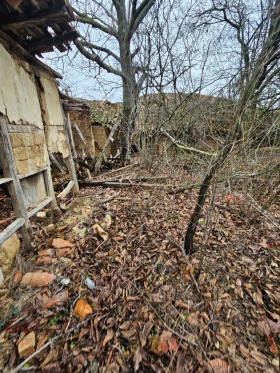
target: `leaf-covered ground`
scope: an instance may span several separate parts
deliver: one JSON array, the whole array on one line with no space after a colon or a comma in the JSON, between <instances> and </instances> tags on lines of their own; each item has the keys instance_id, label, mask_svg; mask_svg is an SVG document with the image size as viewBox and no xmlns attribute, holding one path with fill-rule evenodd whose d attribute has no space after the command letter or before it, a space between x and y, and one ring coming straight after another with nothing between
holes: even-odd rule
<instances>
[{"instance_id":1,"label":"leaf-covered ground","mask_svg":"<svg viewBox=\"0 0 280 373\"><path fill-rule=\"evenodd\" d=\"M23 258L10 283L10 292L1 299L4 318L0 325L1 371L8 372L13 368L30 372L197 372L279 372L280 320L280 233L279 228L280 220L279 205L275 205L266 217L261 217L251 226L248 217L242 213L243 197L238 191L226 191L221 187L216 190L215 200L210 199L199 227L198 238L199 251L189 258L182 251L184 233L195 202L197 190L188 190L182 193L173 194L161 187L166 185L181 186L183 180L189 180L188 172L180 169L177 173L165 171L165 179L152 181L159 186L151 189L135 185L122 189L115 189L96 187L82 189L81 194L73 200L68 209L53 226L50 221L36 222L35 256ZM132 178L148 172L133 170L128 176ZM13 298L13 306L7 308L9 298ZM41 272L39 279L34 277L35 272ZM212 214L206 213L211 208Z\"/></svg>"}]
</instances>

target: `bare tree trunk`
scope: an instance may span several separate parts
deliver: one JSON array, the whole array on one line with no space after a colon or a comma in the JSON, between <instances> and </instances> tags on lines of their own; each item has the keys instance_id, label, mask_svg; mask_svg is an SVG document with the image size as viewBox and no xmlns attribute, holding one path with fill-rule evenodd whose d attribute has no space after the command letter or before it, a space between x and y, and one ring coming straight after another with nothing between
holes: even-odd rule
<instances>
[{"instance_id":1,"label":"bare tree trunk","mask_svg":"<svg viewBox=\"0 0 280 373\"><path fill-rule=\"evenodd\" d=\"M201 215L208 192L212 181L217 171L222 165L232 150L236 142L240 138L241 134L241 125L242 115L237 117L234 125L228 135L226 139L222 150L219 156L214 163L210 167L206 174L204 179L200 187L194 211L190 219L189 223L185 237L184 246L184 251L189 255L193 254L196 250L194 246L194 238L197 228L199 219Z\"/></svg>"},{"instance_id":2,"label":"bare tree trunk","mask_svg":"<svg viewBox=\"0 0 280 373\"><path fill-rule=\"evenodd\" d=\"M125 76L123 79L123 107L122 111L121 132L120 139L121 137L121 155L120 153L121 162L123 165L131 163L131 149L132 137L134 132L137 109L137 102L138 98L137 93L137 84L135 80L135 75L133 69L131 57L129 41L125 41L122 43L120 43L121 56L122 64L122 70Z\"/></svg>"}]
</instances>

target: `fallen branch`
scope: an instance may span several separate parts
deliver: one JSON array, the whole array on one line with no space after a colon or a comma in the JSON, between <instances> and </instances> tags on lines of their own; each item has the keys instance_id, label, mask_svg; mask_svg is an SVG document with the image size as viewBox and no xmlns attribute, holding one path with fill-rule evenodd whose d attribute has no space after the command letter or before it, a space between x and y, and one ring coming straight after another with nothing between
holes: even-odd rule
<instances>
[{"instance_id":1,"label":"fallen branch","mask_svg":"<svg viewBox=\"0 0 280 373\"><path fill-rule=\"evenodd\" d=\"M231 179L240 178L253 178L259 176L261 176L265 174L275 170L275 169L279 168L279 164L275 165L277 166L270 168L272 169L267 170L257 173L238 173L222 178L215 180L214 179L214 184L222 183ZM169 194L177 194L191 189L200 187L201 185L201 183L194 183L196 184L192 184L170 191Z\"/></svg>"},{"instance_id":2,"label":"fallen branch","mask_svg":"<svg viewBox=\"0 0 280 373\"><path fill-rule=\"evenodd\" d=\"M62 338L66 336L64 335L68 335L72 333L72 332L76 332L78 330L87 322L93 318L93 315L86 320L77 325L75 328L72 328L58 336L56 336L52 338L46 343L28 357L20 364L17 367L10 371L10 373L16 373L23 368L25 364L26 364L37 355L42 351L53 344L53 342L60 338Z\"/></svg>"},{"instance_id":3,"label":"fallen branch","mask_svg":"<svg viewBox=\"0 0 280 373\"><path fill-rule=\"evenodd\" d=\"M167 189L172 187L171 185L155 184L150 184L134 183L130 182L132 183L124 182L125 183L112 181L107 181L103 182L102 181L98 182L81 182L80 185L85 186L97 186L114 188L118 188L135 187L135 186L144 188L145 189L150 189L154 188L163 189Z\"/></svg>"},{"instance_id":4,"label":"fallen branch","mask_svg":"<svg viewBox=\"0 0 280 373\"><path fill-rule=\"evenodd\" d=\"M33 353L27 358L19 365L14 369L13 370L12 369L10 373L15 373L22 369L26 363L27 364L33 357L34 357L49 346L56 340L61 337L57 336L56 336L53 338L48 342L42 346L37 350Z\"/></svg>"},{"instance_id":5,"label":"fallen branch","mask_svg":"<svg viewBox=\"0 0 280 373\"><path fill-rule=\"evenodd\" d=\"M211 153L207 152L191 147L184 145L179 144L177 140L172 137L169 133L164 130L161 130L161 133L171 140L172 144L176 146L178 149L182 150L186 150L192 152L198 153L203 155L212 156L218 156L218 153Z\"/></svg>"},{"instance_id":6,"label":"fallen branch","mask_svg":"<svg viewBox=\"0 0 280 373\"><path fill-rule=\"evenodd\" d=\"M193 184L190 184L186 186L170 191L169 194L175 195L176 194L181 193L187 190L194 189L192 188L197 188L201 186L201 183L197 183Z\"/></svg>"},{"instance_id":7,"label":"fallen branch","mask_svg":"<svg viewBox=\"0 0 280 373\"><path fill-rule=\"evenodd\" d=\"M79 184L82 186L101 186L108 183L112 183L111 182L124 184L125 183L138 183L147 181L152 180L164 180L169 178L167 177L149 177L129 178L122 178L120 177L121 176L110 179L108 179L96 181L89 181L83 180L79 181Z\"/></svg>"},{"instance_id":8,"label":"fallen branch","mask_svg":"<svg viewBox=\"0 0 280 373\"><path fill-rule=\"evenodd\" d=\"M99 200L98 203L106 203L113 200L114 199L118 196L119 196L120 192L116 192L118 193L115 193L111 196L107 198Z\"/></svg>"}]
</instances>

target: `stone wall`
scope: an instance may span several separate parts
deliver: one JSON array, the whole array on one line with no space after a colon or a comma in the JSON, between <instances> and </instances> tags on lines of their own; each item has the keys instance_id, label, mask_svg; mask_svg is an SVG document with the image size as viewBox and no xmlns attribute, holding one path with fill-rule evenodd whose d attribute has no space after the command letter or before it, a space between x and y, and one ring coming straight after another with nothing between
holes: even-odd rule
<instances>
[{"instance_id":1,"label":"stone wall","mask_svg":"<svg viewBox=\"0 0 280 373\"><path fill-rule=\"evenodd\" d=\"M104 127L100 125L94 125L92 126L92 130L95 146L95 156L98 156L101 152L109 136L111 129L107 127ZM106 151L106 157L108 158L111 156L116 156L118 152L119 148L119 135L117 131L116 131L114 135L114 141L109 143L109 144Z\"/></svg>"},{"instance_id":2,"label":"stone wall","mask_svg":"<svg viewBox=\"0 0 280 373\"><path fill-rule=\"evenodd\" d=\"M88 104L90 108L91 114L91 120L92 124L101 125L105 126L106 127L112 127L115 123L116 121L120 119L120 114L122 106L122 104L120 103L111 103L108 101L88 101Z\"/></svg>"},{"instance_id":3,"label":"stone wall","mask_svg":"<svg viewBox=\"0 0 280 373\"><path fill-rule=\"evenodd\" d=\"M91 120L90 111L85 109L86 110L69 111L69 114L72 127L72 131L77 154L83 156L85 150L85 146L78 133L74 125L74 121L79 128L86 142L88 150L91 156L95 156L95 145L92 128L91 124Z\"/></svg>"},{"instance_id":4,"label":"stone wall","mask_svg":"<svg viewBox=\"0 0 280 373\"><path fill-rule=\"evenodd\" d=\"M43 131L38 131L35 133L11 133L9 135L16 163L17 173L20 175L25 174L31 171L42 168L46 167L48 164L47 153L45 147L45 137ZM20 131L20 125L19 128Z\"/></svg>"}]
</instances>

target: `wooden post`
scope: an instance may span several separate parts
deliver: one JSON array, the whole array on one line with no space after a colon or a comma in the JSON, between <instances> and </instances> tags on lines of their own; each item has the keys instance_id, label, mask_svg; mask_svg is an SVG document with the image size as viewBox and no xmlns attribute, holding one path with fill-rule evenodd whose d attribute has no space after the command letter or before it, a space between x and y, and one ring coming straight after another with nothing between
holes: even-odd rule
<instances>
[{"instance_id":1,"label":"wooden post","mask_svg":"<svg viewBox=\"0 0 280 373\"><path fill-rule=\"evenodd\" d=\"M69 137L71 148L72 154L73 154L75 158L77 158L77 154L74 141L73 136L73 134L71 124L69 113L68 112L67 119L67 124Z\"/></svg>"},{"instance_id":2,"label":"wooden post","mask_svg":"<svg viewBox=\"0 0 280 373\"><path fill-rule=\"evenodd\" d=\"M90 153L87 143L80 129L76 123L74 121L73 124L78 134L84 145L85 153L86 156L93 156Z\"/></svg>"},{"instance_id":3,"label":"wooden post","mask_svg":"<svg viewBox=\"0 0 280 373\"><path fill-rule=\"evenodd\" d=\"M22 236L23 242L25 248L30 249L31 247L31 242L33 234L30 222L27 211L24 194L22 190L19 178L17 174L14 156L8 133L6 120L3 114L0 114L0 132L2 140L3 148L3 153L1 155L3 162L2 166L5 177L13 178L13 181L7 184L8 189L10 194L15 212L17 218L23 218L25 222L21 229Z\"/></svg>"},{"instance_id":4,"label":"wooden post","mask_svg":"<svg viewBox=\"0 0 280 373\"><path fill-rule=\"evenodd\" d=\"M75 166L72 154L70 142L70 135L69 126L63 110L62 109L63 119L64 129L66 137L67 144L69 149L69 154L68 165L69 173L72 181L73 179L74 183L73 190L74 195L80 194L79 193L79 187L76 172Z\"/></svg>"},{"instance_id":5,"label":"wooden post","mask_svg":"<svg viewBox=\"0 0 280 373\"><path fill-rule=\"evenodd\" d=\"M99 158L95 166L94 175L97 175L102 164L105 159L106 162L106 151L109 144L114 141L114 139L113 137L120 123L117 121L113 126L107 140L106 141L104 145L101 153L99 156Z\"/></svg>"}]
</instances>

